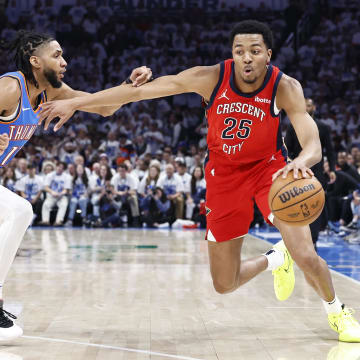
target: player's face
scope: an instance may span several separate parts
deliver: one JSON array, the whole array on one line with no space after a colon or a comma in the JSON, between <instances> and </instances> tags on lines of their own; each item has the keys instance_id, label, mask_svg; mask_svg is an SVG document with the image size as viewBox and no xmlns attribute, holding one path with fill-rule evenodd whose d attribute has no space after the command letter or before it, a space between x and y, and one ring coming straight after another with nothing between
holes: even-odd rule
<instances>
[{"instance_id":1,"label":"player's face","mask_svg":"<svg viewBox=\"0 0 360 360\"><path fill-rule=\"evenodd\" d=\"M266 66L270 61L272 52L271 49L267 49L261 34L237 34L234 39L232 51L235 64L236 75L239 76L242 81L248 84L254 84L258 80L262 80L266 72Z\"/></svg>"},{"instance_id":2,"label":"player's face","mask_svg":"<svg viewBox=\"0 0 360 360\"><path fill-rule=\"evenodd\" d=\"M62 79L66 70L67 64L63 57L63 52L58 42L56 41L52 41L46 45L41 53L41 57L43 65L43 75L50 85L54 88L60 88L62 85Z\"/></svg>"}]
</instances>

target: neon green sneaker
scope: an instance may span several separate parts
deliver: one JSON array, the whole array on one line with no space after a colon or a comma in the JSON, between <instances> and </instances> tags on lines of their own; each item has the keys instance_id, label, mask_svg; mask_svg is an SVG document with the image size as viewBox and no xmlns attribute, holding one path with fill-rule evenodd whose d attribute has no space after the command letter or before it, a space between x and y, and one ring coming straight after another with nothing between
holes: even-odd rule
<instances>
[{"instance_id":1,"label":"neon green sneaker","mask_svg":"<svg viewBox=\"0 0 360 360\"><path fill-rule=\"evenodd\" d=\"M295 283L295 278L293 266L294 262L283 241L283 239L273 246L276 250L281 251L284 255L285 260L283 264L271 272L274 276L274 288L276 296L278 300L283 301L289 298L293 291Z\"/></svg>"},{"instance_id":2,"label":"neon green sneaker","mask_svg":"<svg viewBox=\"0 0 360 360\"><path fill-rule=\"evenodd\" d=\"M346 308L343 304L343 308L341 312L337 314L336 313L328 314L328 319L330 327L335 331L339 333L339 341L348 342L360 342L360 325L357 320L353 317L354 309Z\"/></svg>"}]
</instances>

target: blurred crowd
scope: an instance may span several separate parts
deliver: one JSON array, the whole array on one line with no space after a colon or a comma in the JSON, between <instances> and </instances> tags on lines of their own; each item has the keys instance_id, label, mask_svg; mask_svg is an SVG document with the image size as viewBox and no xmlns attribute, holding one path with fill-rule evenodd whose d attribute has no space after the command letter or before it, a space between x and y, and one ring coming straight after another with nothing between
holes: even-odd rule
<instances>
[{"instance_id":1,"label":"blurred crowd","mask_svg":"<svg viewBox=\"0 0 360 360\"><path fill-rule=\"evenodd\" d=\"M357 187L360 180L360 130L359 126L360 102L360 11L353 1L328 2L319 15L319 22L310 38L296 51L284 41L293 26L293 16L300 18L301 14L312 9L298 6L300 2L292 1L286 11L274 11L263 2L255 9L240 4L235 8L228 8L224 1L220 12L209 14L201 8L167 14L154 10L151 14L146 11L140 14L115 14L105 0L98 8L95 1L77 0L74 6L63 6L53 0L37 0L33 13L24 13L18 10L18 0L9 0L2 22L1 38L9 40L20 27L52 34L61 43L68 66L64 81L75 89L93 92L122 83L136 67L143 65L151 67L155 77L167 74L173 74L195 65L212 65L232 56L228 37L233 25L241 19L254 18L267 22L274 32L275 44L273 63L302 83L306 97L311 97L317 106L315 117L330 127L337 159L338 179L344 170L350 168ZM204 206L206 187L202 166L206 153L207 126L200 97L194 94L186 94L173 97L130 104L119 109L113 116L106 118L93 114L78 112L57 134L39 127L31 140L6 169L0 169L1 183L33 202L36 217L33 224L77 225L105 227L110 226L168 226L177 223L187 226L204 226L206 210ZM360 208L355 187L340 186L342 193L337 195L346 210L340 213L336 204L330 218L335 227L352 227ZM0 52L3 60L0 64L0 74L15 69L10 58ZM283 132L285 136L289 119L283 116Z\"/></svg>"}]
</instances>

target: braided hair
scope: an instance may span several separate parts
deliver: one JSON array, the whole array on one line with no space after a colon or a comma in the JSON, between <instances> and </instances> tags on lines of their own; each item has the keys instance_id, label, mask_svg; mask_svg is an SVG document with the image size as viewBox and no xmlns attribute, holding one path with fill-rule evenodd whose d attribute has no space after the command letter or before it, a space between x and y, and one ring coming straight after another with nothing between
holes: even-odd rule
<instances>
[{"instance_id":1,"label":"braided hair","mask_svg":"<svg viewBox=\"0 0 360 360\"><path fill-rule=\"evenodd\" d=\"M15 39L7 43L2 42L2 47L6 49L10 52L14 53L13 60L15 62L17 69L21 71L25 76L26 79L37 87L38 87L38 83L35 78L32 70L32 66L30 62L30 58L39 47L52 41L55 39L49 35L37 33L32 31L23 30L19 30L16 35Z\"/></svg>"}]
</instances>

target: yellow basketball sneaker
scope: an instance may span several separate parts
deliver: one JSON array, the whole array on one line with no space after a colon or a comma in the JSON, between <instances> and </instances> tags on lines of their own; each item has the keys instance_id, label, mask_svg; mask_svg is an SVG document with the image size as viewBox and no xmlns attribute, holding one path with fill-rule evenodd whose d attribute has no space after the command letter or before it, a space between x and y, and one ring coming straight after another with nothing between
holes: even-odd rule
<instances>
[{"instance_id":1,"label":"yellow basketball sneaker","mask_svg":"<svg viewBox=\"0 0 360 360\"><path fill-rule=\"evenodd\" d=\"M343 304L343 310L339 313L332 313L328 314L328 319L330 327L335 331L339 333L339 340L345 342L360 342L360 325L357 320L353 317L354 309L346 308Z\"/></svg>"},{"instance_id":2,"label":"yellow basketball sneaker","mask_svg":"<svg viewBox=\"0 0 360 360\"><path fill-rule=\"evenodd\" d=\"M274 276L274 288L276 296L278 300L283 301L289 298L293 291L295 283L295 278L293 266L294 262L282 239L272 247L284 254L284 263L280 266L271 272Z\"/></svg>"}]
</instances>

